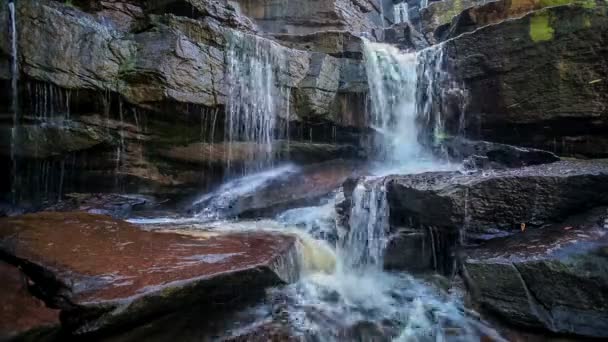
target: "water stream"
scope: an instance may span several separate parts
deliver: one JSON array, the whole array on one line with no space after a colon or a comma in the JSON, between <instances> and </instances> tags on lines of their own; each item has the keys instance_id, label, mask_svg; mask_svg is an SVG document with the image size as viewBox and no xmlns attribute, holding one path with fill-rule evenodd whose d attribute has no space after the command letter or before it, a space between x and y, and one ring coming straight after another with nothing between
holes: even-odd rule
<instances>
[{"instance_id":1,"label":"water stream","mask_svg":"<svg viewBox=\"0 0 608 342\"><path fill-rule=\"evenodd\" d=\"M12 178L11 183L11 199L14 206L17 201L17 192L18 182L16 149L17 149L19 112L18 85L19 70L18 67L18 60L16 18L15 5L13 1L8 1L9 15L9 20L11 48L11 93L12 97L11 110L13 114L13 126L11 130L10 158L12 163L11 168L11 174Z\"/></svg>"},{"instance_id":2,"label":"water stream","mask_svg":"<svg viewBox=\"0 0 608 342\"><path fill-rule=\"evenodd\" d=\"M439 289L430 282L416 278L404 272L388 272L383 269L386 246L390 238L389 207L387 199L385 179L377 175L364 178L354 189L347 227L340 227L335 208L336 196L332 194L317 206L290 209L271 219L249 221L237 220L226 220L233 199L257 191L271 181L297 171L296 166L286 165L234 179L224 184L216 190L197 199L194 205L202 208L194 217L173 219L167 218L148 220L135 219L131 222L162 227L167 224L182 225L186 228L217 233L252 230L294 235L298 238L302 270L301 278L297 283L271 290L264 302L251 309L255 323L244 326L236 321L234 330L228 331L228 336L242 334L248 329L258 329L263 321L286 325L292 335L308 341L463 341L479 340L483 335L497 341L501 338L482 321L465 308L457 292ZM377 133L373 147L377 153L378 174L397 173L415 173L452 167L432 158L419 141L419 120L431 99L419 96L419 84L432 82L423 77L435 77L436 73L425 73L426 54L403 53L388 45L366 42L365 53L372 105L371 123ZM261 129L261 135L248 137L268 143L267 126ZM246 118L239 115L256 115L240 108L233 113L237 121ZM256 63L252 62L248 68L257 69ZM262 98L262 106L270 105Z\"/></svg>"}]
</instances>

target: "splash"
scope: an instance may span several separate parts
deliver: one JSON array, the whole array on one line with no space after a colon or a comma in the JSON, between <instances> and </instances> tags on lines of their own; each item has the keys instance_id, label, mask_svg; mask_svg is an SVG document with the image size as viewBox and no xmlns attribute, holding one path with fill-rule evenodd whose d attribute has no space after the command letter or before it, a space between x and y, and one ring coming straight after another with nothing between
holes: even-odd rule
<instances>
[{"instance_id":1,"label":"splash","mask_svg":"<svg viewBox=\"0 0 608 342\"><path fill-rule=\"evenodd\" d=\"M416 109L417 69L417 59L415 53L403 53L396 48L387 44L365 41L364 46L365 65L370 92L371 110L370 122L372 127L376 132L374 147L378 160L391 164L403 163L409 160L416 159L420 156L422 148L418 141L418 127L416 123L417 113Z\"/></svg>"},{"instance_id":2,"label":"splash","mask_svg":"<svg viewBox=\"0 0 608 342\"><path fill-rule=\"evenodd\" d=\"M371 269L378 271L383 270L384 253L388 239L389 221L388 223L389 211L384 180L380 178L360 182L353 191L348 233L344 237L340 247L344 265L348 270Z\"/></svg>"}]
</instances>

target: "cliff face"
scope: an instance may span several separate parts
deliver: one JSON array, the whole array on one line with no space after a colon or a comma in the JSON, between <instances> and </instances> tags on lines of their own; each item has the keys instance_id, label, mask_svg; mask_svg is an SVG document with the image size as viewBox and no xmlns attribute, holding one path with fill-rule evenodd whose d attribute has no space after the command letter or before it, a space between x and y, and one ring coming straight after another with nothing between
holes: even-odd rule
<instances>
[{"instance_id":1,"label":"cliff face","mask_svg":"<svg viewBox=\"0 0 608 342\"><path fill-rule=\"evenodd\" d=\"M231 102L244 100L234 89L242 91L256 86L240 86L239 79L253 79L254 66L272 76L264 85L276 89L271 100L276 118L276 158L316 161L305 151L323 151L323 161L332 156L331 151L353 151L351 155L361 155L361 142L367 134L367 83L360 36L396 43L403 49L418 50L441 43L442 59L433 62L443 75L434 84L438 103L429 114L431 125L440 119L445 132L436 135L453 135L547 149L564 155L608 156L608 141L605 137L608 69L607 70L606 1L452 1L432 2L424 9L418 1L408 1L412 22L381 28L382 13L388 26L391 22L390 3L376 0L288 1L161 0L55 1L17 1L20 124L16 131L16 144L11 144L10 35L0 35L0 79L2 83L0 155L7 161L12 151L24 159L22 163L33 175L46 168L51 175L66 169L104 179L102 188L117 186L154 192L172 191L175 186L194 187L222 176L227 161L237 165L255 144L226 147ZM0 26L7 29L9 17L7 6L0 8ZM467 95L456 100L451 87L456 84ZM87 188L87 176L81 176L74 187ZM246 61L258 59L266 63L259 67ZM234 77L235 65L243 65ZM298 156L300 147L307 157Z\"/></svg>"},{"instance_id":2,"label":"cliff face","mask_svg":"<svg viewBox=\"0 0 608 342\"><path fill-rule=\"evenodd\" d=\"M360 51L361 40L349 32L327 31L338 29L359 33L376 27L369 17L376 6L366 1L333 1L320 6L288 6L275 13L272 6L261 7L269 12L263 17L284 18L302 29L303 35L279 35L286 41L281 45L266 32L263 18L255 16L260 12L245 2L207 1L18 1L17 6L20 111L23 125L18 128L19 155L28 162L73 153L80 159L95 160L85 167L81 160L74 162L85 173L102 175L111 183L112 173L133 180L135 189L142 185L152 191L157 188L196 184L212 175L221 174L225 161L225 115L231 94L242 80L230 81L231 66L263 58L262 70L272 69L270 86L281 90L274 109L283 129L282 137L293 140L306 139L315 149L329 143L356 147L357 141L350 133L364 128L364 94L366 86ZM0 38L1 76L7 86L3 99L4 112L9 112L10 47L8 34ZM11 120L9 115L2 125L2 154L9 156ZM185 148L197 143L196 156L180 157L171 151ZM237 78L254 78L252 64L243 68ZM8 27L8 11L5 6L0 13L0 26Z\"/></svg>"}]
</instances>

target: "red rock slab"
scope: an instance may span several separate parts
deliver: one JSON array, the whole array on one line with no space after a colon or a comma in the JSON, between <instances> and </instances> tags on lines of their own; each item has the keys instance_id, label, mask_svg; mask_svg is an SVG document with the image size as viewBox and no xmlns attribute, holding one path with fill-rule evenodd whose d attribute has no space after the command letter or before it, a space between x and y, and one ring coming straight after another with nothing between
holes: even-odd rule
<instances>
[{"instance_id":1,"label":"red rock slab","mask_svg":"<svg viewBox=\"0 0 608 342\"><path fill-rule=\"evenodd\" d=\"M0 261L0 274L2 278L0 282L0 340L4 340L41 329L55 327L59 325L59 311L51 309L45 306L44 302L32 296L27 288L28 280L26 276L17 268L4 262Z\"/></svg>"},{"instance_id":2,"label":"red rock slab","mask_svg":"<svg viewBox=\"0 0 608 342\"><path fill-rule=\"evenodd\" d=\"M188 305L192 300L221 301L265 287L295 280L297 273L294 238L266 233L242 233L197 237L178 234L145 231L132 224L105 216L79 212L44 212L0 220L0 253L7 254L11 263L21 265L40 288L47 302L64 310L67 324L84 332L122 323L128 320L172 310L178 310L181 305Z\"/></svg>"}]
</instances>

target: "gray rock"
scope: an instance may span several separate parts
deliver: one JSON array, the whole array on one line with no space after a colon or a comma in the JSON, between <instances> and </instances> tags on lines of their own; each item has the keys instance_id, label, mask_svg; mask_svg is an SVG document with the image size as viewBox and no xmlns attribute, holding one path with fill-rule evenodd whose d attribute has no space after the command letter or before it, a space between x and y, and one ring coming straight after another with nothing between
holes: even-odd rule
<instances>
[{"instance_id":1,"label":"gray rock","mask_svg":"<svg viewBox=\"0 0 608 342\"><path fill-rule=\"evenodd\" d=\"M416 227L437 227L449 231L462 230L463 237L471 241L509 234L519 231L522 224L533 230L546 224L563 220L574 213L578 213L590 208L608 203L608 163L604 161L562 161L554 163L492 172L481 172L465 175L454 172L439 172L405 176L394 176L387 185L388 199L391 210L391 220L395 226L400 226L409 223Z\"/></svg>"},{"instance_id":2,"label":"gray rock","mask_svg":"<svg viewBox=\"0 0 608 342\"><path fill-rule=\"evenodd\" d=\"M608 212L606 208L599 208L588 213L539 230L519 232L516 236L492 241L480 247L466 252L464 258L463 270L467 284L473 295L474 300L484 308L514 324L534 328L540 328L557 333L573 334L587 337L606 338L608 334L608 232L603 225Z\"/></svg>"},{"instance_id":3,"label":"gray rock","mask_svg":"<svg viewBox=\"0 0 608 342\"><path fill-rule=\"evenodd\" d=\"M608 75L603 61L608 58L607 38L604 34L608 29L608 7L605 2L590 1L588 5L570 5L545 8L501 21L514 12L508 7L502 13L489 5L466 13L479 19L479 24L491 23L477 28L477 23L470 27L474 30L447 41L444 47L454 77L462 81L469 94L469 100L464 117L464 128L469 138L539 148L555 152L560 155L598 157L608 156L608 143L605 132L608 127L607 105ZM454 135L461 117L451 116L446 118L446 127L453 127ZM456 23L454 30L466 31L471 29ZM496 23L492 18L497 15Z\"/></svg>"},{"instance_id":4,"label":"gray rock","mask_svg":"<svg viewBox=\"0 0 608 342\"><path fill-rule=\"evenodd\" d=\"M481 141L473 141L458 137L451 137L442 140L440 147L441 151L447 153L448 156L457 160L465 160L465 166L467 163L474 169L478 168L483 169L489 167L506 167L511 168L551 163L561 160L555 154L541 150L529 148L525 148L503 144Z\"/></svg>"}]
</instances>

